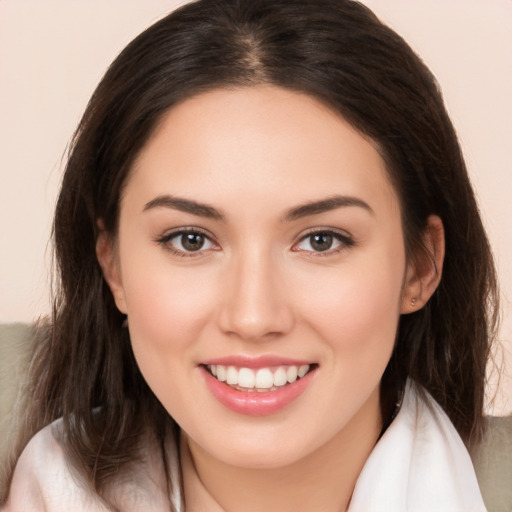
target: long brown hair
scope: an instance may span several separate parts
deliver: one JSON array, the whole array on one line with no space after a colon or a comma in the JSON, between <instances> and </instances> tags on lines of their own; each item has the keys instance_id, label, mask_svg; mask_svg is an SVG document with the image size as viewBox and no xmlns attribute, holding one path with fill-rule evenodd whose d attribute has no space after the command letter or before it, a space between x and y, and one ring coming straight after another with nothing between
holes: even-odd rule
<instances>
[{"instance_id":1,"label":"long brown hair","mask_svg":"<svg viewBox=\"0 0 512 512\"><path fill-rule=\"evenodd\" d=\"M164 114L184 98L215 88L270 84L308 94L329 106L377 144L401 202L404 235L409 258L422 252L422 235L429 214L438 214L445 225L446 253L441 283L426 307L400 319L395 349L381 382L382 417L387 418L408 377L423 386L442 406L465 441L477 440L482 430L486 362L495 328L498 302L495 269L457 138L445 109L435 78L399 35L380 22L368 8L350 0L200 0L184 6L152 26L130 43L108 70L91 99L72 142L55 215L53 232L59 285L52 320L37 345L32 364L25 417L4 487L7 491L14 461L33 434L56 418L63 417L64 445L71 460L91 487L101 496L118 469L136 458L142 436L149 431L162 441L179 430L146 384L135 362L127 330L122 328L123 317L116 308L96 258L97 221L101 218L107 231L116 235L120 196L133 162Z\"/></svg>"}]
</instances>

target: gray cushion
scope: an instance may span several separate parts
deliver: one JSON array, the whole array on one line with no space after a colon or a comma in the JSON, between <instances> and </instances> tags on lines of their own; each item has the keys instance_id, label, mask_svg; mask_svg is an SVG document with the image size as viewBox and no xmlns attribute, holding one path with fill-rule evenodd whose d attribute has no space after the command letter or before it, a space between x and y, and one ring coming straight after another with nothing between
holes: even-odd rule
<instances>
[{"instance_id":1,"label":"gray cushion","mask_svg":"<svg viewBox=\"0 0 512 512\"><path fill-rule=\"evenodd\" d=\"M9 439L9 435L12 427L13 411L23 378L27 368L32 350L35 331L33 327L22 323L14 323L12 324L0 324L0 457L2 457L8 447Z\"/></svg>"},{"instance_id":2,"label":"gray cushion","mask_svg":"<svg viewBox=\"0 0 512 512\"><path fill-rule=\"evenodd\" d=\"M482 443L471 453L477 476L485 503L489 512L512 512L512 416L507 417L487 417L488 425L487 433Z\"/></svg>"}]
</instances>

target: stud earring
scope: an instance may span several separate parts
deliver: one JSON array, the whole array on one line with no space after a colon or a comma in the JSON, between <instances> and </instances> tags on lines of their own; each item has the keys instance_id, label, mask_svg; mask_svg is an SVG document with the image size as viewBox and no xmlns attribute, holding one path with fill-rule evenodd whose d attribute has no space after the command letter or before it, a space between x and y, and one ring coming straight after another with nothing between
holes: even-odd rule
<instances>
[{"instance_id":1,"label":"stud earring","mask_svg":"<svg viewBox=\"0 0 512 512\"><path fill-rule=\"evenodd\" d=\"M416 305L417 298L413 297L415 298L412 298L411 302L411 306L413 307L417 306Z\"/></svg>"}]
</instances>

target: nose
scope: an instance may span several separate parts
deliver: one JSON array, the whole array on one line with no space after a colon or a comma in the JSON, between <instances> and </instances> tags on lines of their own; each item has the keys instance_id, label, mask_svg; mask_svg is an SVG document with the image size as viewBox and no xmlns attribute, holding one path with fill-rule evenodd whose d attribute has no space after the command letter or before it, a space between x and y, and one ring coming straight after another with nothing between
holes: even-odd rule
<instances>
[{"instance_id":1,"label":"nose","mask_svg":"<svg viewBox=\"0 0 512 512\"><path fill-rule=\"evenodd\" d=\"M230 269L228 277L223 284L223 290L220 292L223 298L219 318L219 327L225 333L245 340L258 341L263 341L283 335L291 331L294 324L294 317L290 301L289 292L279 270L279 265L269 257L255 251L254 254L240 257Z\"/></svg>"}]
</instances>

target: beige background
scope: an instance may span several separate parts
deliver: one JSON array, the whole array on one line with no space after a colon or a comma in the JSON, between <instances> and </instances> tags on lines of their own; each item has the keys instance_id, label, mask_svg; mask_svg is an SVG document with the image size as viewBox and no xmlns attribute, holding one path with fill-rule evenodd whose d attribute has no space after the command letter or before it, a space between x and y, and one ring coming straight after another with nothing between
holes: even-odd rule
<instances>
[{"instance_id":1,"label":"beige background","mask_svg":"<svg viewBox=\"0 0 512 512\"><path fill-rule=\"evenodd\" d=\"M108 65L120 50L141 30L182 2L168 0L0 0L0 322L29 321L48 311L48 271L51 252L47 246L53 209L58 187L66 145L94 88ZM512 205L512 57L512 0L364 0L381 18L398 31L425 60L441 83L449 111L460 136L487 228L496 254L503 295L503 323L500 335L512 366L512 317L511 313L512 281ZM502 392L494 412L502 413L512 411L512 382L509 369L501 385Z\"/></svg>"}]
</instances>

